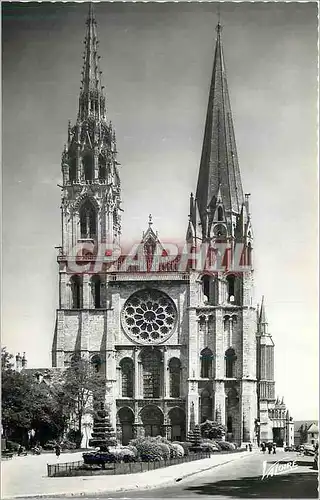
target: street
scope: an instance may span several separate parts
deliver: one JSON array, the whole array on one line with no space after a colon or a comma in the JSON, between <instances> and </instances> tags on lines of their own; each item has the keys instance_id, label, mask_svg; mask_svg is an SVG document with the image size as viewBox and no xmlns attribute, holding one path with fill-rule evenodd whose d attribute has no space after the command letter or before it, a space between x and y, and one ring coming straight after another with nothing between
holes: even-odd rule
<instances>
[{"instance_id":1,"label":"street","mask_svg":"<svg viewBox=\"0 0 320 500\"><path fill-rule=\"evenodd\" d=\"M294 453L279 452L275 455L259 454L255 453L242 460L219 466L210 470L179 481L175 486L155 489L147 491L96 496L94 498L117 499L148 499L159 500L163 498L187 498L194 499L199 498L203 500L215 497L221 499L244 498L317 498L318 476L317 471L312 469L312 457L301 457ZM268 466L278 460L296 460L298 467L295 471L281 475L262 479L262 469L264 460L268 461Z\"/></svg>"},{"instance_id":2,"label":"street","mask_svg":"<svg viewBox=\"0 0 320 500\"><path fill-rule=\"evenodd\" d=\"M177 477L175 485L150 490L118 493L102 493L94 495L86 494L78 498L74 495L73 500L82 500L86 498L97 499L148 499L159 500L165 498L185 498L206 500L215 497L221 499L248 498L318 498L317 488L318 484L318 472L312 469L313 457L298 456L295 452L287 453L279 452L275 455L271 455L255 452L240 460L214 467L207 471L195 474L186 478ZM268 461L267 469L278 460L285 462L295 460L298 467L291 472L262 479L263 462ZM54 500L54 497L45 497L49 500Z\"/></svg>"}]
</instances>

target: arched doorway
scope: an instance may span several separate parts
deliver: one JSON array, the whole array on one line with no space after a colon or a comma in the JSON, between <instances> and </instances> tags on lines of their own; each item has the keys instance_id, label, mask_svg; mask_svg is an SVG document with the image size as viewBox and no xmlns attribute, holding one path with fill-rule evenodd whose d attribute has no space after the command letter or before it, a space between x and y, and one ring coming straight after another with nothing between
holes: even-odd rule
<instances>
[{"instance_id":1,"label":"arched doorway","mask_svg":"<svg viewBox=\"0 0 320 500\"><path fill-rule=\"evenodd\" d=\"M168 414L170 420L171 428L171 441L185 441L186 435L186 422L185 411L181 408L176 407L170 410Z\"/></svg>"},{"instance_id":2,"label":"arched doorway","mask_svg":"<svg viewBox=\"0 0 320 500\"><path fill-rule=\"evenodd\" d=\"M127 445L133 437L133 430L134 414L131 408L127 407L122 407L118 412L118 417L121 425L122 437L122 443L123 445Z\"/></svg>"},{"instance_id":3,"label":"arched doorway","mask_svg":"<svg viewBox=\"0 0 320 500\"><path fill-rule=\"evenodd\" d=\"M212 397L210 393L207 389L204 389L201 394L200 398L201 418L201 422L205 422L207 420L212 420Z\"/></svg>"},{"instance_id":4,"label":"arched doorway","mask_svg":"<svg viewBox=\"0 0 320 500\"><path fill-rule=\"evenodd\" d=\"M226 420L227 432L226 439L229 441L236 441L240 439L239 432L239 396L238 392L235 388L231 388L226 392L225 409Z\"/></svg>"},{"instance_id":5,"label":"arched doorway","mask_svg":"<svg viewBox=\"0 0 320 500\"><path fill-rule=\"evenodd\" d=\"M150 436L154 437L159 435L163 435L163 421L164 419L162 411L158 407L154 406L147 406L141 410L141 418L144 428L145 436Z\"/></svg>"}]
</instances>

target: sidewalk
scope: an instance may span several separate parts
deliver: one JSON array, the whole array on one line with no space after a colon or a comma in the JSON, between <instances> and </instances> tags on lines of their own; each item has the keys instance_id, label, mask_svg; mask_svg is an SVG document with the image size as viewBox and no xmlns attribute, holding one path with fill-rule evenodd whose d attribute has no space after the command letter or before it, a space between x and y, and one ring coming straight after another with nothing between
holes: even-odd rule
<instances>
[{"instance_id":1,"label":"sidewalk","mask_svg":"<svg viewBox=\"0 0 320 500\"><path fill-rule=\"evenodd\" d=\"M141 489L149 489L172 484L177 480L213 467L252 456L252 453L244 452L239 452L234 454L214 455L210 458L172 466L158 470L134 474L108 476L47 478L47 463L57 463L57 459L52 456L44 455L38 456L18 457L8 461L2 462L2 490L1 498L37 497L56 496L80 496L88 494L92 495L100 493L111 493ZM83 453L74 453L60 455L59 462L63 463L81 460Z\"/></svg>"}]
</instances>

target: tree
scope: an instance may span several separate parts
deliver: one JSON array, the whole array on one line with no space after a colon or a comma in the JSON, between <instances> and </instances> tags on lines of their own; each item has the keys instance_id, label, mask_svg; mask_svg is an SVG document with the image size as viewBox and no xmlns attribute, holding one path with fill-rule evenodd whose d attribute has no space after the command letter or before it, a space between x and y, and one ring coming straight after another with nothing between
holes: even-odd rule
<instances>
[{"instance_id":1,"label":"tree","mask_svg":"<svg viewBox=\"0 0 320 500\"><path fill-rule=\"evenodd\" d=\"M64 381L61 388L61 399L64 409L65 414L69 414L73 417L76 427L75 434L75 438L78 448L81 444L82 434L82 425L84 415L89 412L94 414L94 401L104 401L105 387L103 378L99 372L99 365L94 365L80 356L75 356L70 367L64 372Z\"/></svg>"},{"instance_id":2,"label":"tree","mask_svg":"<svg viewBox=\"0 0 320 500\"><path fill-rule=\"evenodd\" d=\"M203 437L211 439L222 439L222 438L225 434L227 430L225 426L218 422L207 420L206 421L201 424L200 423L201 434Z\"/></svg>"},{"instance_id":3,"label":"tree","mask_svg":"<svg viewBox=\"0 0 320 500\"><path fill-rule=\"evenodd\" d=\"M33 395L31 389L32 385L30 377L22 373L16 372L10 369L6 369L2 371L2 423L5 437L14 439L20 442L27 443L27 432L31 427L33 412Z\"/></svg>"},{"instance_id":4,"label":"tree","mask_svg":"<svg viewBox=\"0 0 320 500\"><path fill-rule=\"evenodd\" d=\"M188 436L188 441L191 442L192 445L190 449L194 451L198 451L202 448L200 448L201 440L201 432L200 427L199 425L195 425L193 429L189 431Z\"/></svg>"},{"instance_id":5,"label":"tree","mask_svg":"<svg viewBox=\"0 0 320 500\"><path fill-rule=\"evenodd\" d=\"M100 402L100 409L95 410L95 415L93 428L92 437L89 441L89 446L100 447L100 451L108 451L108 446L115 446L117 442L116 438L116 434L111 424L108 412L104 408L104 404Z\"/></svg>"},{"instance_id":6,"label":"tree","mask_svg":"<svg viewBox=\"0 0 320 500\"><path fill-rule=\"evenodd\" d=\"M31 444L27 433L32 429L35 431L34 441L39 441L43 444L50 439L58 438L61 435L66 424L66 420L61 405L61 392L58 384L46 384L45 382L39 383L33 375L25 371L19 372L15 371L11 361L13 356L7 352L5 348L2 348L1 356L2 360L2 423L5 437L26 445Z\"/></svg>"},{"instance_id":7,"label":"tree","mask_svg":"<svg viewBox=\"0 0 320 500\"><path fill-rule=\"evenodd\" d=\"M2 373L5 371L14 369L13 368L13 364L12 359L13 361L13 355L7 352L7 351L6 347L2 347L1 350L1 367Z\"/></svg>"}]
</instances>

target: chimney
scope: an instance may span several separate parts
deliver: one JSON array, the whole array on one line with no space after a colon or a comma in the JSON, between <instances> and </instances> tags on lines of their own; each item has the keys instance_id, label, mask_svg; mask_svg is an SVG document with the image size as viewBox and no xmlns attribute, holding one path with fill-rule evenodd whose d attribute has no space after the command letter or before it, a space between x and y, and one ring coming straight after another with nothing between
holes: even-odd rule
<instances>
[{"instance_id":1,"label":"chimney","mask_svg":"<svg viewBox=\"0 0 320 500\"><path fill-rule=\"evenodd\" d=\"M15 356L16 362L16 371L20 372L22 368L22 358L20 354L21 353L17 353L16 358Z\"/></svg>"},{"instance_id":2,"label":"chimney","mask_svg":"<svg viewBox=\"0 0 320 500\"><path fill-rule=\"evenodd\" d=\"M24 351L23 356L21 361L22 363L22 368L27 368L27 361L25 352Z\"/></svg>"}]
</instances>

